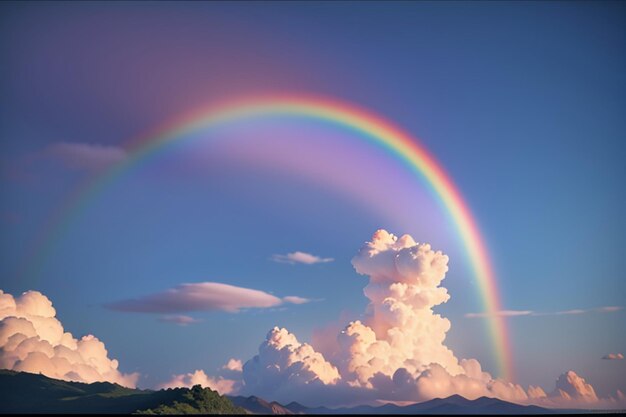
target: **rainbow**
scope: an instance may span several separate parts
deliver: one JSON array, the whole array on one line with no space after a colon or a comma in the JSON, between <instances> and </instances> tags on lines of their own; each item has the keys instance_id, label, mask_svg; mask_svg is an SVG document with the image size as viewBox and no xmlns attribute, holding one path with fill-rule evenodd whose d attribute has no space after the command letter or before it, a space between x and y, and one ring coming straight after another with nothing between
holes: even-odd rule
<instances>
[{"instance_id":1,"label":"rainbow","mask_svg":"<svg viewBox=\"0 0 626 417\"><path fill-rule=\"evenodd\" d=\"M504 319L494 314L501 309L497 284L485 244L469 208L454 184L438 162L416 140L387 121L369 112L343 102L318 97L298 96L264 96L222 102L165 124L151 133L129 142L126 147L130 157L102 173L88 179L78 187L48 222L38 242L36 252L40 261L49 250L52 244L69 223L96 194L118 178L130 167L169 144L181 141L189 134L218 125L252 117L287 116L305 117L338 125L357 133L358 137L379 147L402 163L420 180L424 180L452 220L467 254L473 273L478 281L483 310L491 316L489 320L489 332L500 376L512 380L511 348Z\"/></svg>"}]
</instances>

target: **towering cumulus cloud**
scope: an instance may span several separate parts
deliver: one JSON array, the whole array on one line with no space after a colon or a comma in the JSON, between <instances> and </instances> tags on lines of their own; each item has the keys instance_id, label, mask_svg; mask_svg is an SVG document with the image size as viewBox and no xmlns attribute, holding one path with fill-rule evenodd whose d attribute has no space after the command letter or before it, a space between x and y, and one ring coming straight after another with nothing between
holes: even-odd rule
<instances>
[{"instance_id":1,"label":"towering cumulus cloud","mask_svg":"<svg viewBox=\"0 0 626 417\"><path fill-rule=\"evenodd\" d=\"M448 269L448 257L427 244L417 243L408 234L398 238L384 230L378 230L351 261L357 272L370 278L363 292L370 302L363 320L351 322L337 334L320 336L319 351L309 344L299 342L296 337L285 329L273 328L260 346L256 356L244 364L241 393L261 395L270 400L299 401L308 405L346 405L371 401L421 401L458 394L470 399L486 396L521 403L534 403L550 406L561 406L579 401L589 404L599 401L592 387L571 370L558 378L555 390L547 395L541 388L530 386L527 391L519 385L495 378L483 370L476 359L458 359L444 343L451 322L432 311L434 307L448 301L450 297L446 289L440 286Z\"/></svg>"},{"instance_id":2,"label":"towering cumulus cloud","mask_svg":"<svg viewBox=\"0 0 626 417\"><path fill-rule=\"evenodd\" d=\"M427 244L416 243L409 234L398 238L384 230L379 230L359 251L351 262L358 273L369 276L369 282L363 292L370 302L363 320L350 323L323 345L323 352L316 352L311 345L301 343L285 329L273 329L259 348L259 354L243 366L244 390L279 400L294 400L331 405L347 402L349 397L364 400L393 400L418 401L457 393L472 398L487 395L519 400L528 399L527 394L520 386L494 379L483 371L476 360L458 360L444 342L450 324L448 320L433 312L433 307L448 301L450 297L446 289L440 286L448 269L448 257L439 251L435 251Z\"/></svg>"},{"instance_id":3,"label":"towering cumulus cloud","mask_svg":"<svg viewBox=\"0 0 626 417\"><path fill-rule=\"evenodd\" d=\"M349 378L350 383L371 387L371 378L378 373L391 378L398 369L403 369L413 376L422 372L432 363L437 363L452 375L463 373L463 369L451 351L443 344L446 333L450 328L450 321L432 312L433 307L445 302L450 298L446 289L439 286L447 271L448 257L439 251L434 252L428 244L418 244L407 234L398 239L384 230L379 230L374 235L371 242L366 243L352 261L357 273L370 276L370 281L363 291L370 301L367 316L363 323L358 321L349 324L339 337L342 354L339 358L343 375Z\"/></svg>"},{"instance_id":4,"label":"towering cumulus cloud","mask_svg":"<svg viewBox=\"0 0 626 417\"><path fill-rule=\"evenodd\" d=\"M56 311L47 297L36 291L29 291L16 298L0 290L0 368L35 373L40 373L53 378L91 383L97 381L107 381L130 387L135 387L139 374L122 374L118 369L118 360L110 359L104 344L93 335L88 335L76 340L71 333L65 331L60 321L55 318Z\"/></svg>"}]
</instances>

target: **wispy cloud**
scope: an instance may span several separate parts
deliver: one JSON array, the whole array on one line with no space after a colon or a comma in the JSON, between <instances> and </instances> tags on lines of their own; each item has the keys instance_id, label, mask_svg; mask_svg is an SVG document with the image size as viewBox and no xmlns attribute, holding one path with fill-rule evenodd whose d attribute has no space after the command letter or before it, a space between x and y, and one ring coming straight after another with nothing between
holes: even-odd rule
<instances>
[{"instance_id":1,"label":"wispy cloud","mask_svg":"<svg viewBox=\"0 0 626 417\"><path fill-rule=\"evenodd\" d=\"M479 318L502 317L508 317L517 316L530 315L534 312L527 310L523 310L519 311L513 310L503 310L491 313L469 313L465 314L465 318Z\"/></svg>"},{"instance_id":2,"label":"wispy cloud","mask_svg":"<svg viewBox=\"0 0 626 417\"><path fill-rule=\"evenodd\" d=\"M263 291L214 282L201 282L184 284L161 292L133 299L124 300L104 305L109 309L127 312L172 314L196 311L224 311L234 313L242 309L253 308L268 308L277 306L284 303L301 304L309 300L296 296L291 296L280 298Z\"/></svg>"},{"instance_id":3,"label":"wispy cloud","mask_svg":"<svg viewBox=\"0 0 626 417\"><path fill-rule=\"evenodd\" d=\"M553 312L538 312L530 310L503 310L494 312L466 313L463 317L470 318L483 318L504 317L527 316L540 316L563 315L577 315L596 312L597 313L608 313L620 311L624 308L620 306L607 306L591 309L575 309Z\"/></svg>"},{"instance_id":4,"label":"wispy cloud","mask_svg":"<svg viewBox=\"0 0 626 417\"><path fill-rule=\"evenodd\" d=\"M551 313L547 313L541 314L543 313L538 313L535 315L577 315L586 313L593 310L575 309L570 309L572 310L559 311L559 312Z\"/></svg>"},{"instance_id":5,"label":"wispy cloud","mask_svg":"<svg viewBox=\"0 0 626 417\"><path fill-rule=\"evenodd\" d=\"M188 326L188 325L200 322L201 320L188 316L184 315L166 315L159 318L158 321L176 324L182 326Z\"/></svg>"},{"instance_id":6,"label":"wispy cloud","mask_svg":"<svg viewBox=\"0 0 626 417\"><path fill-rule=\"evenodd\" d=\"M127 151L121 147L115 146L85 143L65 142L59 142L49 145L44 151L44 155L50 158L57 160L68 168L86 170L101 170L120 162L127 158Z\"/></svg>"},{"instance_id":7,"label":"wispy cloud","mask_svg":"<svg viewBox=\"0 0 626 417\"><path fill-rule=\"evenodd\" d=\"M623 309L623 307L619 306L604 306L606 307L601 307L597 309L595 309L599 312L615 312Z\"/></svg>"},{"instance_id":8,"label":"wispy cloud","mask_svg":"<svg viewBox=\"0 0 626 417\"><path fill-rule=\"evenodd\" d=\"M297 296L285 296L287 297L283 297L283 301L294 304L303 304L311 302L312 300L305 298Z\"/></svg>"},{"instance_id":9,"label":"wispy cloud","mask_svg":"<svg viewBox=\"0 0 626 417\"><path fill-rule=\"evenodd\" d=\"M331 262L335 259L331 258L323 258L304 252L296 251L296 252L285 254L287 255L277 254L273 255L270 259L276 262L294 264L296 263L309 264L326 263Z\"/></svg>"},{"instance_id":10,"label":"wispy cloud","mask_svg":"<svg viewBox=\"0 0 626 417\"><path fill-rule=\"evenodd\" d=\"M622 360L624 359L624 355L622 353L618 353L614 354L615 353L610 353L610 354L603 356L602 359L607 360Z\"/></svg>"}]
</instances>

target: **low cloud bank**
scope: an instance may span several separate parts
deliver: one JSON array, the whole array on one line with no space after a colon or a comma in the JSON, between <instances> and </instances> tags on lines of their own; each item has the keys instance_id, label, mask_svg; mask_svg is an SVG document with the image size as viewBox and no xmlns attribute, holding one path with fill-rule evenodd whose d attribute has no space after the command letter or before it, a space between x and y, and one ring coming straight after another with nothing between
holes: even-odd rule
<instances>
[{"instance_id":1,"label":"low cloud bank","mask_svg":"<svg viewBox=\"0 0 626 417\"><path fill-rule=\"evenodd\" d=\"M448 269L448 256L424 243L418 243L409 235L398 237L380 229L361 248L351 262L358 273L370 277L363 294L370 300L363 319L339 326L329 326L324 334L316 334L315 346L302 342L286 329L276 327L270 330L255 356L244 364L239 386L227 392L232 394L255 395L285 403L297 401L308 406L336 406L391 401L417 402L458 394L470 399L486 396L523 404L535 404L548 407L615 408L624 406L624 396L618 391L615 397L599 399L593 387L573 371L565 372L557 378L554 389L546 393L541 387L531 386L526 388L512 382L497 378L484 371L477 359L458 359L444 342L451 325L449 320L433 312L433 308L448 301L450 297L446 289L440 286ZM503 316L529 315L531 311L502 311Z\"/></svg>"}]
</instances>

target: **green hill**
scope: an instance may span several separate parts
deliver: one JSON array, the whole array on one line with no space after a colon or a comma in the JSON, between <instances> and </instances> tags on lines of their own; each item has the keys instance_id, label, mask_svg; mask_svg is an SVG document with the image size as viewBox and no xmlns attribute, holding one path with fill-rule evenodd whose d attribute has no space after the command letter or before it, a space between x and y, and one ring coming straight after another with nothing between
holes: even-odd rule
<instances>
[{"instance_id":1,"label":"green hill","mask_svg":"<svg viewBox=\"0 0 626 417\"><path fill-rule=\"evenodd\" d=\"M121 414L135 413L146 414L245 414L245 410L232 404L230 400L207 388L202 388L198 385L190 389L180 388L156 391L131 389L106 382L100 382L89 384L57 380L38 374L0 370L0 413L98 413Z\"/></svg>"}]
</instances>

